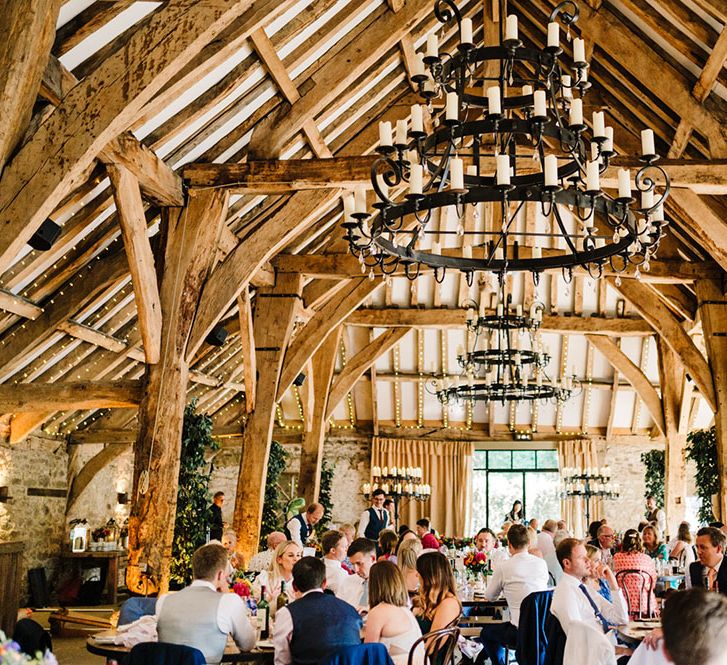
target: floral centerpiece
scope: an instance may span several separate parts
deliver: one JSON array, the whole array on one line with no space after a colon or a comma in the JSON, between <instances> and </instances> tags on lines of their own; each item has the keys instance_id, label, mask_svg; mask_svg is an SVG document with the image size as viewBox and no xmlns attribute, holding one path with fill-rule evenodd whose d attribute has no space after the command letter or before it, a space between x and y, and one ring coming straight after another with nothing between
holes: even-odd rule
<instances>
[{"instance_id":1,"label":"floral centerpiece","mask_svg":"<svg viewBox=\"0 0 727 665\"><path fill-rule=\"evenodd\" d=\"M39 653L33 658L21 652L19 645L15 642L6 638L4 633L0 630L0 665L58 665L57 659L49 650L44 656Z\"/></svg>"},{"instance_id":2,"label":"floral centerpiece","mask_svg":"<svg viewBox=\"0 0 727 665\"><path fill-rule=\"evenodd\" d=\"M460 537L442 536L439 541L448 549L463 550L472 547L474 540L473 538L465 537Z\"/></svg>"},{"instance_id":3,"label":"floral centerpiece","mask_svg":"<svg viewBox=\"0 0 727 665\"><path fill-rule=\"evenodd\" d=\"M481 573L486 574L489 572L487 563L488 559L486 552L475 551L471 551L464 557L464 565L466 570L472 573L477 574Z\"/></svg>"},{"instance_id":4,"label":"floral centerpiece","mask_svg":"<svg viewBox=\"0 0 727 665\"><path fill-rule=\"evenodd\" d=\"M232 587L232 591L242 598L246 599L250 597L252 592L252 586L249 580L244 577L240 576L233 579L231 589Z\"/></svg>"}]
</instances>

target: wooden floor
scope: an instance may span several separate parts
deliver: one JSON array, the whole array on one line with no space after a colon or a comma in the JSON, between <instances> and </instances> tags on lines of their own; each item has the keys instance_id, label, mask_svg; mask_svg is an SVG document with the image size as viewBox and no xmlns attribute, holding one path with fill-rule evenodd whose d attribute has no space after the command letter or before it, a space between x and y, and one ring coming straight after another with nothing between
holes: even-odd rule
<instances>
[{"instance_id":1,"label":"wooden floor","mask_svg":"<svg viewBox=\"0 0 727 665\"><path fill-rule=\"evenodd\" d=\"M58 661L59 665L104 665L104 658L91 654L85 649L86 641L86 637L54 637L53 644L54 653Z\"/></svg>"}]
</instances>

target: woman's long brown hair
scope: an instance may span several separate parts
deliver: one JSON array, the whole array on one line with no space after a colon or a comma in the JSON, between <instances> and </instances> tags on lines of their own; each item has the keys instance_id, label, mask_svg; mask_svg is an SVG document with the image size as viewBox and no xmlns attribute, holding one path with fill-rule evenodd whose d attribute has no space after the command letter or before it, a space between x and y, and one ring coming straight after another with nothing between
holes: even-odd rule
<instances>
[{"instance_id":1,"label":"woman's long brown hair","mask_svg":"<svg viewBox=\"0 0 727 665\"><path fill-rule=\"evenodd\" d=\"M420 556L417 560L417 571L421 578L419 593L420 607L425 618L432 620L437 608L444 599L450 595L457 598L457 592L456 585L452 570L446 557L439 552L428 552Z\"/></svg>"}]
</instances>

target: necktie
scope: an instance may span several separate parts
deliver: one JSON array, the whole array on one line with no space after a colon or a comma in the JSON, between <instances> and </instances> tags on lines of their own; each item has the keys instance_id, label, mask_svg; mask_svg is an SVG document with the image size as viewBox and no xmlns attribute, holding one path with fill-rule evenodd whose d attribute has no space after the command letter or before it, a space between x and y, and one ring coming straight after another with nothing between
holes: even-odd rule
<instances>
[{"instance_id":1,"label":"necktie","mask_svg":"<svg viewBox=\"0 0 727 665\"><path fill-rule=\"evenodd\" d=\"M380 509L378 510L379 520L383 522L384 521L383 514L382 510Z\"/></svg>"},{"instance_id":2,"label":"necktie","mask_svg":"<svg viewBox=\"0 0 727 665\"><path fill-rule=\"evenodd\" d=\"M603 615L598 608L598 607L588 592L584 584L580 583L579 588L583 593L586 597L594 612L596 617L602 625L604 633L608 632L611 626L609 622Z\"/></svg>"},{"instance_id":3,"label":"necktie","mask_svg":"<svg viewBox=\"0 0 727 665\"><path fill-rule=\"evenodd\" d=\"M708 587L708 591L717 591L716 582L717 572L715 568L709 568L707 573Z\"/></svg>"}]
</instances>

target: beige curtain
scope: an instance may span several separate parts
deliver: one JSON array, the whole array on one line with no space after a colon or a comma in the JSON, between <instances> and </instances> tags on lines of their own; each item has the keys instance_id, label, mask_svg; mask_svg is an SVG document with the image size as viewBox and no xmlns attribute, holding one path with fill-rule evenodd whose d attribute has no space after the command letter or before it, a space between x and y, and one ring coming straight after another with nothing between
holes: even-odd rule
<instances>
[{"instance_id":1,"label":"beige curtain","mask_svg":"<svg viewBox=\"0 0 727 665\"><path fill-rule=\"evenodd\" d=\"M400 524L407 524L412 530L418 518L427 517L439 534L450 536L462 536L467 532L469 521L471 474L474 445L470 442L435 442L431 441L387 439L375 437L372 442L371 466L421 467L423 471L423 482L431 485L432 493L428 501L403 500L400 505Z\"/></svg>"},{"instance_id":2,"label":"beige curtain","mask_svg":"<svg viewBox=\"0 0 727 665\"><path fill-rule=\"evenodd\" d=\"M588 467L600 467L596 446L591 440L583 439L558 441L558 448L559 470L565 467L576 468L582 471ZM569 530L577 537L587 536L586 509L584 497L569 497L561 500L561 509L562 519L566 521ZM603 499L593 497L590 501L590 521L597 520L603 518Z\"/></svg>"}]
</instances>

